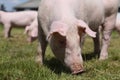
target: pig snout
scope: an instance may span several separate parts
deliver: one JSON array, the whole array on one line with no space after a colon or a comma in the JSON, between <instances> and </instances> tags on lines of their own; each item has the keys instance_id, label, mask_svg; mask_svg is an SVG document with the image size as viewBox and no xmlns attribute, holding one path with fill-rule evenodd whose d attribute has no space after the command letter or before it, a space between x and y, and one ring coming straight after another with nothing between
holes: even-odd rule
<instances>
[{"instance_id":1,"label":"pig snout","mask_svg":"<svg viewBox=\"0 0 120 80\"><path fill-rule=\"evenodd\" d=\"M77 54L75 55L76 54L72 55L67 55L67 57L65 57L65 61L64 59L65 64L70 70L73 75L80 74L84 72L83 61L82 56Z\"/></svg>"},{"instance_id":2,"label":"pig snout","mask_svg":"<svg viewBox=\"0 0 120 80\"><path fill-rule=\"evenodd\" d=\"M73 75L75 74L79 74L83 72L84 72L83 65L82 65L78 63L73 63L70 68Z\"/></svg>"}]
</instances>

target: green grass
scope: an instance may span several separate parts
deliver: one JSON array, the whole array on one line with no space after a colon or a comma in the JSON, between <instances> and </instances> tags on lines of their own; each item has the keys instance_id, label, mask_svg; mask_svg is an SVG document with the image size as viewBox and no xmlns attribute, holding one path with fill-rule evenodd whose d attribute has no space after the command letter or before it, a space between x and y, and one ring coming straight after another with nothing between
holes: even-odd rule
<instances>
[{"instance_id":1,"label":"green grass","mask_svg":"<svg viewBox=\"0 0 120 80\"><path fill-rule=\"evenodd\" d=\"M44 65L39 65L34 62L37 50L37 41L36 41L31 44L29 44L26 40L26 36L23 34L24 30L22 29L18 29L14 28L12 31L12 33L13 37L9 39L4 39L3 32L3 26L0 26L0 80L120 80L120 37L118 33L114 32L113 31L111 43L109 49L109 59L108 59L104 61L99 61L96 57L92 57L90 56L93 51L93 43L91 38L87 37L85 44L84 48L83 46L83 51L84 65L86 72L82 73L84 74L76 75L71 75L69 71L54 57L49 47L49 45L46 52L45 63Z\"/></svg>"}]
</instances>

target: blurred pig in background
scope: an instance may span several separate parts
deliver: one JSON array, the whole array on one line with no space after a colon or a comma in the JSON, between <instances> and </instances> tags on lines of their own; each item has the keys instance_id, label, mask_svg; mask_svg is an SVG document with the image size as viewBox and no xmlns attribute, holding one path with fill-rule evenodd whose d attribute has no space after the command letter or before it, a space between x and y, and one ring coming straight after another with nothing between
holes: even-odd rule
<instances>
[{"instance_id":1,"label":"blurred pig in background","mask_svg":"<svg viewBox=\"0 0 120 80\"><path fill-rule=\"evenodd\" d=\"M32 42L37 39L38 35L38 24L37 17L29 26L26 26L25 30L25 34L28 36L27 40L29 41L27 42Z\"/></svg>"},{"instance_id":2,"label":"blurred pig in background","mask_svg":"<svg viewBox=\"0 0 120 80\"><path fill-rule=\"evenodd\" d=\"M3 24L4 28L4 37L7 38L11 36L11 31L12 27L17 27L15 26L20 27L24 28L29 25L34 21L37 16L37 11L26 11L12 12L8 12L0 11L0 23Z\"/></svg>"}]
</instances>

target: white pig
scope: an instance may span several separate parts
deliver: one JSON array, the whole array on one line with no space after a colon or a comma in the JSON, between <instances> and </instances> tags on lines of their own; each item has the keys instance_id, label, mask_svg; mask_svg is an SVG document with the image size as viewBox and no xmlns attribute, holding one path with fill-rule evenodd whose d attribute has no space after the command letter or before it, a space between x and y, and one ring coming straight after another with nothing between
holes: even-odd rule
<instances>
[{"instance_id":1,"label":"white pig","mask_svg":"<svg viewBox=\"0 0 120 80\"><path fill-rule=\"evenodd\" d=\"M1 22L4 26L4 34L5 38L7 38L11 36L10 34L12 27L18 26L19 27L25 27L30 24L32 23L30 22L34 22L33 21L37 16L37 11L27 11L13 12L8 12L0 11L0 24Z\"/></svg>"},{"instance_id":2,"label":"white pig","mask_svg":"<svg viewBox=\"0 0 120 80\"><path fill-rule=\"evenodd\" d=\"M75 74L80 73L84 71L83 64L83 60L81 54L81 42L85 33L94 38L96 37L96 33L98 31L98 26L104 23L104 15L105 11L104 6L102 0L62 0L41 0L40 7L39 5L38 20L38 36L39 40L38 55L36 58L37 61L43 64L45 52L47 44L48 43L49 43L52 50L56 57L71 70L73 74ZM93 31L97 31L95 32Z\"/></svg>"},{"instance_id":3,"label":"white pig","mask_svg":"<svg viewBox=\"0 0 120 80\"><path fill-rule=\"evenodd\" d=\"M26 26L25 30L25 34L27 34L28 38L27 40L30 42L32 42L37 39L38 35L38 22L37 18L28 26Z\"/></svg>"}]
</instances>

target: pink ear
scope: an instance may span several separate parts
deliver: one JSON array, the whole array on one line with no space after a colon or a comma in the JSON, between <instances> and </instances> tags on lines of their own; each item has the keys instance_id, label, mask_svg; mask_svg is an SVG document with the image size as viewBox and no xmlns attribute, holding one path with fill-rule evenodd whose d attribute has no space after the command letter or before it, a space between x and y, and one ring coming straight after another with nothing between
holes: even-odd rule
<instances>
[{"instance_id":1,"label":"pink ear","mask_svg":"<svg viewBox=\"0 0 120 80\"><path fill-rule=\"evenodd\" d=\"M66 35L68 28L67 24L63 23L59 21L56 21L52 23L50 27L50 31L47 37L48 38L54 33L58 33L62 36L66 36Z\"/></svg>"},{"instance_id":2,"label":"pink ear","mask_svg":"<svg viewBox=\"0 0 120 80\"><path fill-rule=\"evenodd\" d=\"M92 31L89 27L84 21L80 20L78 20L78 24L77 22L78 27L85 28L85 32L90 36L94 38L95 36L96 38L96 32Z\"/></svg>"},{"instance_id":3,"label":"pink ear","mask_svg":"<svg viewBox=\"0 0 120 80\"><path fill-rule=\"evenodd\" d=\"M36 27L35 28L31 30L31 37L38 37L38 31Z\"/></svg>"},{"instance_id":4,"label":"pink ear","mask_svg":"<svg viewBox=\"0 0 120 80\"><path fill-rule=\"evenodd\" d=\"M29 26L26 26L24 33L24 34L28 34L29 28L30 30Z\"/></svg>"}]
</instances>

